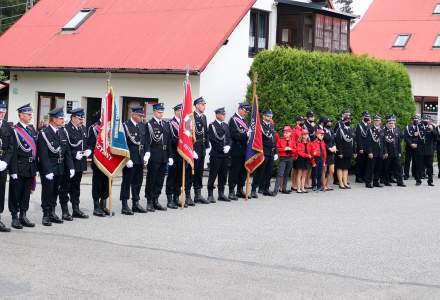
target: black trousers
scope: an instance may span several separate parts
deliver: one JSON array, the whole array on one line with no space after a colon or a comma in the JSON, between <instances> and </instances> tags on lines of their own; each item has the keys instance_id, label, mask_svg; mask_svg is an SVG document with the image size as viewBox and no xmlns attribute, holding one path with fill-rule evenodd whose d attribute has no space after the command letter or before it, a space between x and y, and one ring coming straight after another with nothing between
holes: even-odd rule
<instances>
[{"instance_id":1,"label":"black trousers","mask_svg":"<svg viewBox=\"0 0 440 300\"><path fill-rule=\"evenodd\" d=\"M219 191L224 191L224 189L227 179L228 165L229 161L228 158L222 157L216 157L210 156L209 174L208 183L208 190L214 190L215 188L214 183L218 176L218 187Z\"/></svg>"},{"instance_id":2,"label":"black trousers","mask_svg":"<svg viewBox=\"0 0 440 300\"><path fill-rule=\"evenodd\" d=\"M415 165L415 151L407 144L406 143L405 150L406 154L405 155L404 170L404 174L406 177L410 177L410 165L411 167L411 175L414 177L416 177ZM412 161L412 166L411 164Z\"/></svg>"},{"instance_id":3,"label":"black trousers","mask_svg":"<svg viewBox=\"0 0 440 300\"><path fill-rule=\"evenodd\" d=\"M239 189L244 187L246 179L247 173L247 172L244 166L245 162L245 156L244 154L240 156L232 156L231 158L231 162L229 170L228 185L230 189L235 189L235 187L238 187Z\"/></svg>"},{"instance_id":4,"label":"black trousers","mask_svg":"<svg viewBox=\"0 0 440 300\"><path fill-rule=\"evenodd\" d=\"M205 156L203 156L199 154L199 158L196 160L194 160L194 174L192 175L187 172L186 183L186 191L189 191L192 185L194 188L194 190L201 190L203 186L203 176L204 168Z\"/></svg>"},{"instance_id":5,"label":"black trousers","mask_svg":"<svg viewBox=\"0 0 440 300\"><path fill-rule=\"evenodd\" d=\"M428 178L428 182L433 182L433 154L431 155L424 155L423 158L423 169L422 174L423 176L426 169L426 174Z\"/></svg>"},{"instance_id":6,"label":"black trousers","mask_svg":"<svg viewBox=\"0 0 440 300\"><path fill-rule=\"evenodd\" d=\"M365 179L365 173L368 157L364 152L363 154L359 153L357 154L356 161L356 178L361 179Z\"/></svg>"},{"instance_id":7,"label":"black trousers","mask_svg":"<svg viewBox=\"0 0 440 300\"><path fill-rule=\"evenodd\" d=\"M440 147L438 147L437 150L437 154L438 170L438 174L440 174ZM439 144L440 142L440 141L438 142Z\"/></svg>"},{"instance_id":8,"label":"black trousers","mask_svg":"<svg viewBox=\"0 0 440 300\"><path fill-rule=\"evenodd\" d=\"M132 168L124 167L122 172L123 174L121 186L120 196L120 200L126 200L130 199L130 189L131 191L131 199L135 202L140 200L140 191L142 186L143 178L143 164L135 164Z\"/></svg>"},{"instance_id":9,"label":"black trousers","mask_svg":"<svg viewBox=\"0 0 440 300\"><path fill-rule=\"evenodd\" d=\"M252 183L252 190L256 190L257 187L264 190L269 190L270 186L270 183L274 161L274 157L272 156L265 156L265 160L255 172Z\"/></svg>"},{"instance_id":10,"label":"black trousers","mask_svg":"<svg viewBox=\"0 0 440 300\"><path fill-rule=\"evenodd\" d=\"M71 178L68 176L64 176L63 181L62 187L60 193L60 204L63 206L67 206L69 199L72 204L72 206L77 205L79 206L80 202L80 188L83 172L75 172L75 175Z\"/></svg>"},{"instance_id":11,"label":"black trousers","mask_svg":"<svg viewBox=\"0 0 440 300\"><path fill-rule=\"evenodd\" d=\"M166 194L169 195L175 195L179 196L181 192L182 181L182 177L183 159L179 157L180 158L174 158L174 164L168 168L168 173L166 181ZM186 172L188 171L187 169Z\"/></svg>"},{"instance_id":12,"label":"black trousers","mask_svg":"<svg viewBox=\"0 0 440 300\"><path fill-rule=\"evenodd\" d=\"M365 173L365 182L368 183L378 183L381 177L382 173L382 169L383 161L381 158L375 157L371 159L367 159Z\"/></svg>"},{"instance_id":13,"label":"black trousers","mask_svg":"<svg viewBox=\"0 0 440 300\"><path fill-rule=\"evenodd\" d=\"M5 199L5 192L7 176L7 170L3 170L5 171L0 172L0 214L3 213L4 209Z\"/></svg>"},{"instance_id":14,"label":"black trousers","mask_svg":"<svg viewBox=\"0 0 440 300\"><path fill-rule=\"evenodd\" d=\"M15 179L10 179L9 186L9 191L8 202L9 210L13 216L21 212L27 212L29 208L29 204L32 184L33 178L31 177L26 177L18 176L18 178L14 180Z\"/></svg>"},{"instance_id":15,"label":"black trousers","mask_svg":"<svg viewBox=\"0 0 440 300\"><path fill-rule=\"evenodd\" d=\"M108 198L109 196L109 190L108 186L109 182L108 178L97 166L93 164L92 167L92 197L94 201L104 200Z\"/></svg>"},{"instance_id":16,"label":"black trousers","mask_svg":"<svg viewBox=\"0 0 440 300\"><path fill-rule=\"evenodd\" d=\"M403 182L402 173L402 169L400 157L389 157L383 162L385 163L384 170L385 168L384 181L386 183L390 183L391 177L392 176L396 179L397 183L401 183Z\"/></svg>"},{"instance_id":17,"label":"black trousers","mask_svg":"<svg viewBox=\"0 0 440 300\"><path fill-rule=\"evenodd\" d=\"M433 155L422 155L416 154L414 158L415 166L415 177L417 182L421 182L426 170L426 172L428 178L428 182L432 182L433 172Z\"/></svg>"},{"instance_id":18,"label":"black trousers","mask_svg":"<svg viewBox=\"0 0 440 300\"><path fill-rule=\"evenodd\" d=\"M147 167L147 171L145 191L145 196L147 200L151 199L152 200L159 197L161 193L163 186L167 163L160 162L156 162L149 160Z\"/></svg>"},{"instance_id":19,"label":"black trousers","mask_svg":"<svg viewBox=\"0 0 440 300\"><path fill-rule=\"evenodd\" d=\"M59 195L63 181L63 175L54 175L53 180L48 180L45 176L41 176L42 191L41 196L41 205L44 215L49 215L53 208L55 208L57 204L57 199ZM68 174L65 175L68 176Z\"/></svg>"}]
</instances>

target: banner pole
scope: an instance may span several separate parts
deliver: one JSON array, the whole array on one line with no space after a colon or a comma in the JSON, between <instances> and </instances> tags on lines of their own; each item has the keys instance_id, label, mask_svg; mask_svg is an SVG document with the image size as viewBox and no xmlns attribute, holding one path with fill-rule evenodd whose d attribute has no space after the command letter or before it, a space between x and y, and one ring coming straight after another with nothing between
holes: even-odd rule
<instances>
[{"instance_id":1,"label":"banner pole","mask_svg":"<svg viewBox=\"0 0 440 300\"><path fill-rule=\"evenodd\" d=\"M110 177L108 177L108 181L109 195L109 206L110 216L113 216L112 205L112 178Z\"/></svg>"},{"instance_id":2,"label":"banner pole","mask_svg":"<svg viewBox=\"0 0 440 300\"><path fill-rule=\"evenodd\" d=\"M181 202L180 200L181 208L183 209L185 205L186 194L185 193L185 186L186 168L186 163L185 159L183 159L182 170L182 178L181 195Z\"/></svg>"},{"instance_id":3,"label":"banner pole","mask_svg":"<svg viewBox=\"0 0 440 300\"><path fill-rule=\"evenodd\" d=\"M245 201L249 201L248 200L250 189L250 174L251 173L247 172L246 182L245 197Z\"/></svg>"}]
</instances>

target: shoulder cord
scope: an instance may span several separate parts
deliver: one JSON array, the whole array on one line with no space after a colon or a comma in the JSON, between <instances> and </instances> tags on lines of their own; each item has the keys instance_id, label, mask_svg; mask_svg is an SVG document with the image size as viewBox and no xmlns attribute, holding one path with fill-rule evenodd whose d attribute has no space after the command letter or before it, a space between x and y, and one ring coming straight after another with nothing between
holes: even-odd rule
<instances>
[{"instance_id":1,"label":"shoulder cord","mask_svg":"<svg viewBox=\"0 0 440 300\"><path fill-rule=\"evenodd\" d=\"M413 137L413 133L412 135L409 130L409 125L407 125L406 128L406 130L409 136L412 137Z\"/></svg>"},{"instance_id":2,"label":"shoulder cord","mask_svg":"<svg viewBox=\"0 0 440 300\"><path fill-rule=\"evenodd\" d=\"M27 148L22 144L20 139L16 130L14 130L14 132L19 148L25 152L31 152L32 150L32 148L31 147Z\"/></svg>"},{"instance_id":3,"label":"shoulder cord","mask_svg":"<svg viewBox=\"0 0 440 300\"><path fill-rule=\"evenodd\" d=\"M226 133L225 133L221 138L218 134L215 127L214 123L212 123L211 126L214 134L216 138L217 139L221 141L225 141Z\"/></svg>"},{"instance_id":4,"label":"shoulder cord","mask_svg":"<svg viewBox=\"0 0 440 300\"><path fill-rule=\"evenodd\" d=\"M270 133L266 133L266 131L264 129L263 125L261 125L262 129L262 133L267 137L269 138L273 138L273 132L269 134ZM270 126L269 129L272 129Z\"/></svg>"},{"instance_id":5,"label":"shoulder cord","mask_svg":"<svg viewBox=\"0 0 440 300\"><path fill-rule=\"evenodd\" d=\"M71 147L77 147L81 145L81 147L83 143L83 139L80 139L76 144L72 144L71 139L70 141L70 137L66 128L65 127L63 128L66 134L67 138L68 141ZM82 135L82 132L81 133Z\"/></svg>"},{"instance_id":6,"label":"shoulder cord","mask_svg":"<svg viewBox=\"0 0 440 300\"><path fill-rule=\"evenodd\" d=\"M127 125L125 124L127 123L123 123L125 129L127 133L127 135L130 141L134 144L139 146L140 144L140 142L137 142L134 137L133 137L128 129Z\"/></svg>"},{"instance_id":7,"label":"shoulder cord","mask_svg":"<svg viewBox=\"0 0 440 300\"><path fill-rule=\"evenodd\" d=\"M364 137L365 138L367 134L367 132L363 129L362 124L358 124L359 127L361 132L362 137Z\"/></svg>"},{"instance_id":8,"label":"shoulder cord","mask_svg":"<svg viewBox=\"0 0 440 300\"><path fill-rule=\"evenodd\" d=\"M353 137L348 137L350 136L346 135L342 127L339 128L339 129L341 133L341 135L345 142L349 143L353 143ZM344 124L343 126L348 129Z\"/></svg>"},{"instance_id":9,"label":"shoulder cord","mask_svg":"<svg viewBox=\"0 0 440 300\"><path fill-rule=\"evenodd\" d=\"M238 117L233 116L235 117L232 118L234 123L236 127L238 132L242 134L246 133L248 129L247 128L243 128L243 129L239 126L236 119Z\"/></svg>"},{"instance_id":10,"label":"shoulder cord","mask_svg":"<svg viewBox=\"0 0 440 300\"><path fill-rule=\"evenodd\" d=\"M195 125L195 127L194 125L196 135L203 135L205 134L205 130L203 124L203 120L201 117L202 126L202 130L200 131L199 132L195 123ZM195 122L196 124L197 123L195 117L194 120Z\"/></svg>"},{"instance_id":11,"label":"shoulder cord","mask_svg":"<svg viewBox=\"0 0 440 300\"><path fill-rule=\"evenodd\" d=\"M151 125L152 124L148 122L148 127L150 134L151 139L157 143L159 143L159 141L162 145L163 143L163 133L158 137L157 138L154 134L154 131Z\"/></svg>"},{"instance_id":12,"label":"shoulder cord","mask_svg":"<svg viewBox=\"0 0 440 300\"><path fill-rule=\"evenodd\" d=\"M52 153L56 154L60 153L61 147L62 146L57 146L59 147L55 148L51 145L44 132L45 131L41 131L43 137L46 143L48 148Z\"/></svg>"},{"instance_id":13,"label":"shoulder cord","mask_svg":"<svg viewBox=\"0 0 440 300\"><path fill-rule=\"evenodd\" d=\"M172 123L173 123L173 122L177 124L178 123L174 121L170 121L169 124L170 130L173 136L173 137L178 138L178 133L177 136L174 132L174 128L172 127L174 127Z\"/></svg>"},{"instance_id":14,"label":"shoulder cord","mask_svg":"<svg viewBox=\"0 0 440 300\"><path fill-rule=\"evenodd\" d=\"M374 134L372 128L368 129L370 130L370 133L374 142L378 144L380 144L380 140L379 135L377 138Z\"/></svg>"}]
</instances>

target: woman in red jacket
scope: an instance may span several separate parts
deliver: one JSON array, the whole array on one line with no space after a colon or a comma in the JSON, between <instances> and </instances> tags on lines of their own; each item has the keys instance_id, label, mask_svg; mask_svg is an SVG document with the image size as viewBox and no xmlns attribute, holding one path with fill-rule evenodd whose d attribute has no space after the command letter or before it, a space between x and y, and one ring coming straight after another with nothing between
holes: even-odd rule
<instances>
[{"instance_id":1,"label":"woman in red jacket","mask_svg":"<svg viewBox=\"0 0 440 300\"><path fill-rule=\"evenodd\" d=\"M296 162L297 172L298 172L297 177L297 193L307 193L304 187L306 179L308 173L311 168L312 152L313 151L311 141L310 143L308 131L305 128L301 133L300 140L297 145L297 150L298 158Z\"/></svg>"},{"instance_id":2,"label":"woman in red jacket","mask_svg":"<svg viewBox=\"0 0 440 300\"><path fill-rule=\"evenodd\" d=\"M278 175L276 180L275 187L273 192L275 195L279 192L282 192L284 194L289 194L292 192L286 189L287 183L292 166L293 162L293 157L296 147L291 137L292 131L291 127L286 125L283 129L283 137L280 137L277 133L276 138L277 149L279 154L279 160Z\"/></svg>"}]
</instances>

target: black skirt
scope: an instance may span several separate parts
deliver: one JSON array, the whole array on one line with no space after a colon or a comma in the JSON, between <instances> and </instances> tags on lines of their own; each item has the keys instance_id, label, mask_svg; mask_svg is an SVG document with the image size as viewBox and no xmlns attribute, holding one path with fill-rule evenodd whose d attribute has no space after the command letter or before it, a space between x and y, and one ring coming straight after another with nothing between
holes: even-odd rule
<instances>
[{"instance_id":1,"label":"black skirt","mask_svg":"<svg viewBox=\"0 0 440 300\"><path fill-rule=\"evenodd\" d=\"M335 164L335 154L333 152L327 151L327 159L326 163L327 165L331 165Z\"/></svg>"},{"instance_id":2,"label":"black skirt","mask_svg":"<svg viewBox=\"0 0 440 300\"><path fill-rule=\"evenodd\" d=\"M336 160L336 168L338 169L345 170L349 170L351 166L351 158L349 157L345 157L341 158L337 157Z\"/></svg>"},{"instance_id":3,"label":"black skirt","mask_svg":"<svg viewBox=\"0 0 440 300\"><path fill-rule=\"evenodd\" d=\"M311 164L310 159L301 157L297 157L299 158L296 161L296 169L301 170L309 170L311 168Z\"/></svg>"}]
</instances>

